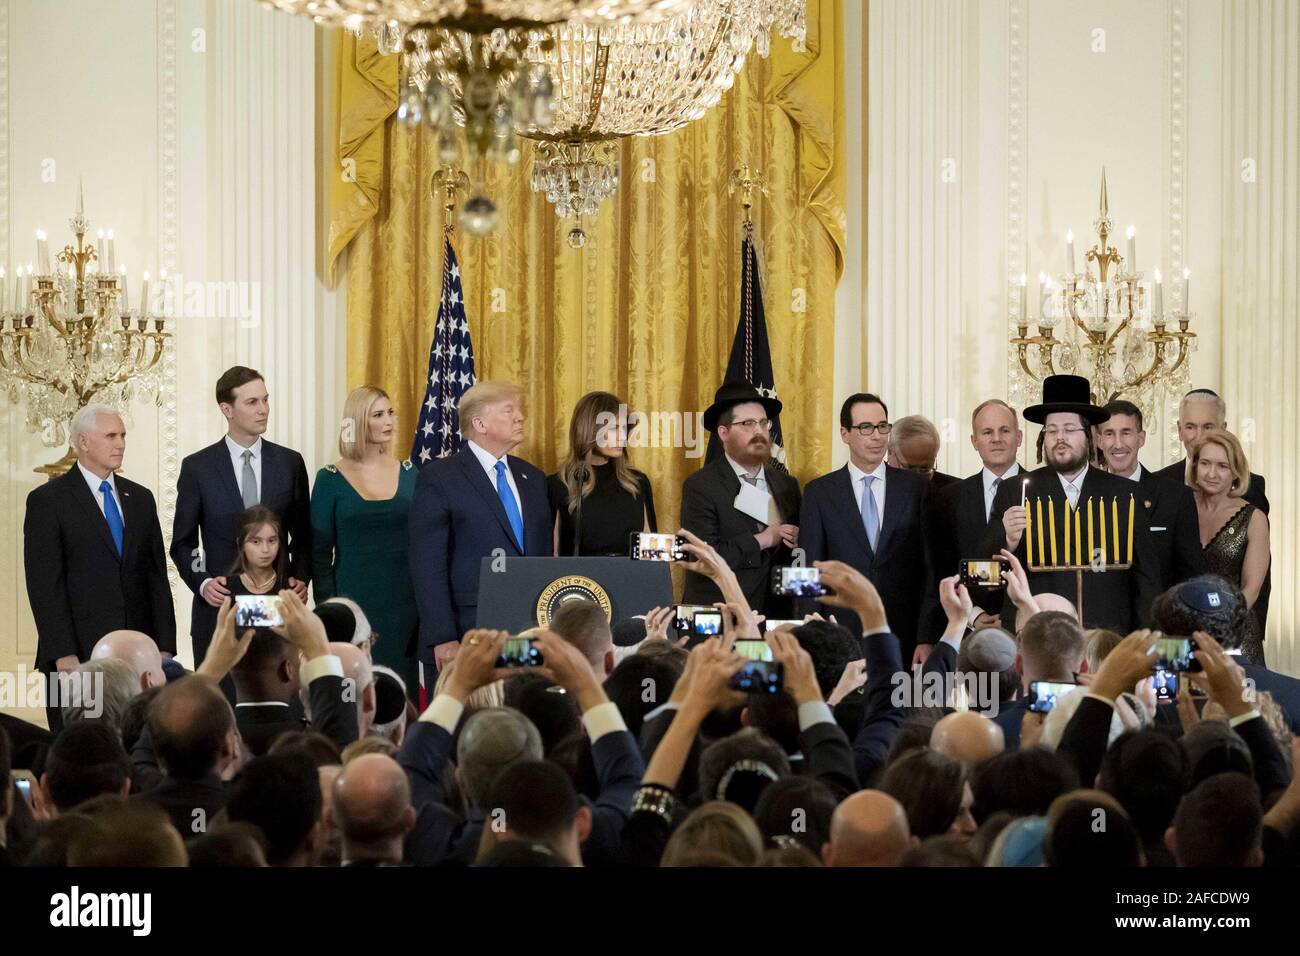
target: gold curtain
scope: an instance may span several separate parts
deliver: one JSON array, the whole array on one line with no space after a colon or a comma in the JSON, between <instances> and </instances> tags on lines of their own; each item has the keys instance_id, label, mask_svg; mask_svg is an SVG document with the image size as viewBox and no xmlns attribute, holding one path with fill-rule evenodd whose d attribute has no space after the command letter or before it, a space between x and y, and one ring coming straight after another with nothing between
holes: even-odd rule
<instances>
[{"instance_id":1,"label":"gold curtain","mask_svg":"<svg viewBox=\"0 0 1300 956\"><path fill-rule=\"evenodd\" d=\"M620 185L595 218L584 223L589 237L585 249L569 249L564 236L570 228L530 186L530 147L515 167L486 170L486 188L502 212L496 231L487 238L455 237L479 379L515 381L525 388L528 439L517 453L550 472L564 453L569 419L577 398L594 388L615 392L640 413L694 413L706 408L722 379L739 315L741 217L739 198L728 195L728 175L743 162L763 171L769 191L754 206L766 312L789 467L803 482L829 469L831 459L834 292L842 267L845 230L840 0L808 0L807 48L795 52L787 39L774 38L770 59L751 54L732 88L706 117L668 136L627 139L620 144ZM440 288L442 207L430 184L438 163L432 135L409 131L353 104L375 104L374 68L362 73L363 57L343 56L340 67L340 116L370 120L370 128L341 130L343 142L382 143L382 168L357 166L358 193L378 195L378 208L368 215L358 202L332 211L331 237L353 235L348 258L348 382L378 384L392 395L399 414L399 452L407 450L421 404ZM700 448L636 447L630 457L653 481L661 528L676 528L681 482L702 464Z\"/></svg>"}]
</instances>

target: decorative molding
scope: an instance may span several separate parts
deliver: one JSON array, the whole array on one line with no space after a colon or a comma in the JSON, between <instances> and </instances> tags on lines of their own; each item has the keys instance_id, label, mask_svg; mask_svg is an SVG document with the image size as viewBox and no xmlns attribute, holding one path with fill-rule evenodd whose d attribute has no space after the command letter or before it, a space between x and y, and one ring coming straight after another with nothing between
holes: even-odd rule
<instances>
[{"instance_id":1,"label":"decorative molding","mask_svg":"<svg viewBox=\"0 0 1300 956\"><path fill-rule=\"evenodd\" d=\"M1187 83L1187 0L1169 0L1169 43L1167 65L1167 116L1168 190L1169 220L1166 245L1168 252L1172 277L1178 277L1184 267L1188 169ZM1160 426L1164 431L1165 458L1176 461L1184 455L1176 425L1180 396L1165 394ZM1190 303L1178 303L1182 309L1189 310ZM1153 403L1159 400L1158 396L1153 396Z\"/></svg>"},{"instance_id":2,"label":"decorative molding","mask_svg":"<svg viewBox=\"0 0 1300 956\"><path fill-rule=\"evenodd\" d=\"M159 216L159 265L171 275L177 272L179 237L179 116L177 66L177 0L159 0L157 13L158 35L158 77L157 81ZM163 357L161 407L159 426L158 500L161 524L169 547L176 502L179 464L176 342L174 338L166 347ZM168 562L169 575L174 592L181 592L179 576L173 564ZM174 335L179 335L185 324L175 320L172 324Z\"/></svg>"},{"instance_id":3,"label":"decorative molding","mask_svg":"<svg viewBox=\"0 0 1300 956\"><path fill-rule=\"evenodd\" d=\"M1007 61L1007 157L1005 246L1007 259L1006 292L1007 334L1015 326L1019 277L1026 271L1027 217L1028 213L1025 172L1028 115L1027 106L1027 0L1008 0ZM1008 344L1007 357L1008 364L1007 391L1008 401L1015 409L1022 409L1030 403L1029 382L1020 370L1016 349Z\"/></svg>"}]
</instances>

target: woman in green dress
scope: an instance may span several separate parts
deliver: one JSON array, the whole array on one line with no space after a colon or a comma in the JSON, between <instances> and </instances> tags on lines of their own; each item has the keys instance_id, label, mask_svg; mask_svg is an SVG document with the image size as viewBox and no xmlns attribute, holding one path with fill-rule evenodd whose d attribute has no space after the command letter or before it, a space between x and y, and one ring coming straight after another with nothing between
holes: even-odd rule
<instances>
[{"instance_id":1,"label":"woman in green dress","mask_svg":"<svg viewBox=\"0 0 1300 956\"><path fill-rule=\"evenodd\" d=\"M375 386L362 386L352 391L345 402L339 442L340 460L319 470L311 495L313 538L313 589L317 604L335 596L349 597L360 605L374 631L372 658L401 675L412 692L418 687L415 652L418 621L408 561L408 513L415 489L416 473L410 461L398 461L389 453L395 425L395 412L387 394Z\"/></svg>"}]
</instances>

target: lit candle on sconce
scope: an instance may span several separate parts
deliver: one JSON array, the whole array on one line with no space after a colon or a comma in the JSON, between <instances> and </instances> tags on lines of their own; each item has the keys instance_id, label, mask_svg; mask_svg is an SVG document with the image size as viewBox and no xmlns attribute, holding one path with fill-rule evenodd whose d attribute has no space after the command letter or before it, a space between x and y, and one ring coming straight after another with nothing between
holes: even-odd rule
<instances>
[{"instance_id":1,"label":"lit candle on sconce","mask_svg":"<svg viewBox=\"0 0 1300 956\"><path fill-rule=\"evenodd\" d=\"M1022 327L1027 324L1027 277L1023 272L1020 277L1020 282L1018 292L1018 309L1019 323Z\"/></svg>"},{"instance_id":2,"label":"lit candle on sconce","mask_svg":"<svg viewBox=\"0 0 1300 956\"><path fill-rule=\"evenodd\" d=\"M10 293L9 284L4 267L0 265L0 315L7 314L10 310Z\"/></svg>"},{"instance_id":3,"label":"lit candle on sconce","mask_svg":"<svg viewBox=\"0 0 1300 956\"><path fill-rule=\"evenodd\" d=\"M1050 292L1048 286L1048 278L1045 272L1040 272L1039 277L1039 311L1040 319L1047 317L1048 303Z\"/></svg>"},{"instance_id":4,"label":"lit candle on sconce","mask_svg":"<svg viewBox=\"0 0 1300 956\"><path fill-rule=\"evenodd\" d=\"M106 275L109 271L107 267L107 258L105 244L105 235L104 230L100 229L97 234L96 252L97 260L97 269L101 275Z\"/></svg>"},{"instance_id":5,"label":"lit candle on sconce","mask_svg":"<svg viewBox=\"0 0 1300 956\"><path fill-rule=\"evenodd\" d=\"M107 233L107 266L106 271L110 273L117 271L115 264L114 233L110 228Z\"/></svg>"},{"instance_id":6,"label":"lit candle on sconce","mask_svg":"<svg viewBox=\"0 0 1300 956\"><path fill-rule=\"evenodd\" d=\"M1126 271L1130 274L1137 274L1136 263L1135 239L1136 231L1134 225L1129 225L1126 230L1127 246L1128 267Z\"/></svg>"},{"instance_id":7,"label":"lit candle on sconce","mask_svg":"<svg viewBox=\"0 0 1300 956\"><path fill-rule=\"evenodd\" d=\"M1153 320L1159 322L1163 320L1163 305L1162 282L1162 275L1159 269L1154 270L1153 297L1153 305L1152 314Z\"/></svg>"},{"instance_id":8,"label":"lit candle on sconce","mask_svg":"<svg viewBox=\"0 0 1300 956\"><path fill-rule=\"evenodd\" d=\"M142 284L140 313L142 318L148 318L151 311L150 288L150 274L146 271L143 275L143 284Z\"/></svg>"},{"instance_id":9,"label":"lit candle on sconce","mask_svg":"<svg viewBox=\"0 0 1300 956\"><path fill-rule=\"evenodd\" d=\"M1181 288L1181 308L1184 313L1190 313L1189 285L1190 270L1184 267Z\"/></svg>"},{"instance_id":10,"label":"lit candle on sconce","mask_svg":"<svg viewBox=\"0 0 1300 956\"><path fill-rule=\"evenodd\" d=\"M37 253L37 261L40 267L42 275L47 275L51 273L47 236L44 230L39 229L36 231Z\"/></svg>"},{"instance_id":11,"label":"lit candle on sconce","mask_svg":"<svg viewBox=\"0 0 1300 956\"><path fill-rule=\"evenodd\" d=\"M1075 259L1074 236L1072 230L1067 230L1067 273L1072 275L1075 274Z\"/></svg>"}]
</instances>

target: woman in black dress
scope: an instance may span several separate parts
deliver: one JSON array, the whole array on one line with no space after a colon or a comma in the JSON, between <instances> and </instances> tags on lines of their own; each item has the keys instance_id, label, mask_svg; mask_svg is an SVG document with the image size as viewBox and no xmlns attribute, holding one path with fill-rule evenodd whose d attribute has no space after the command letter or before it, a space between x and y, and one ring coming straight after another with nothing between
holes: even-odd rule
<instances>
[{"instance_id":1,"label":"woman in black dress","mask_svg":"<svg viewBox=\"0 0 1300 956\"><path fill-rule=\"evenodd\" d=\"M578 399L570 426L570 447L556 474L548 476L548 495L555 514L555 554L562 556L628 556L631 533L657 530L651 488L647 475L632 468L627 455L627 405L609 392L592 392Z\"/></svg>"}]
</instances>

